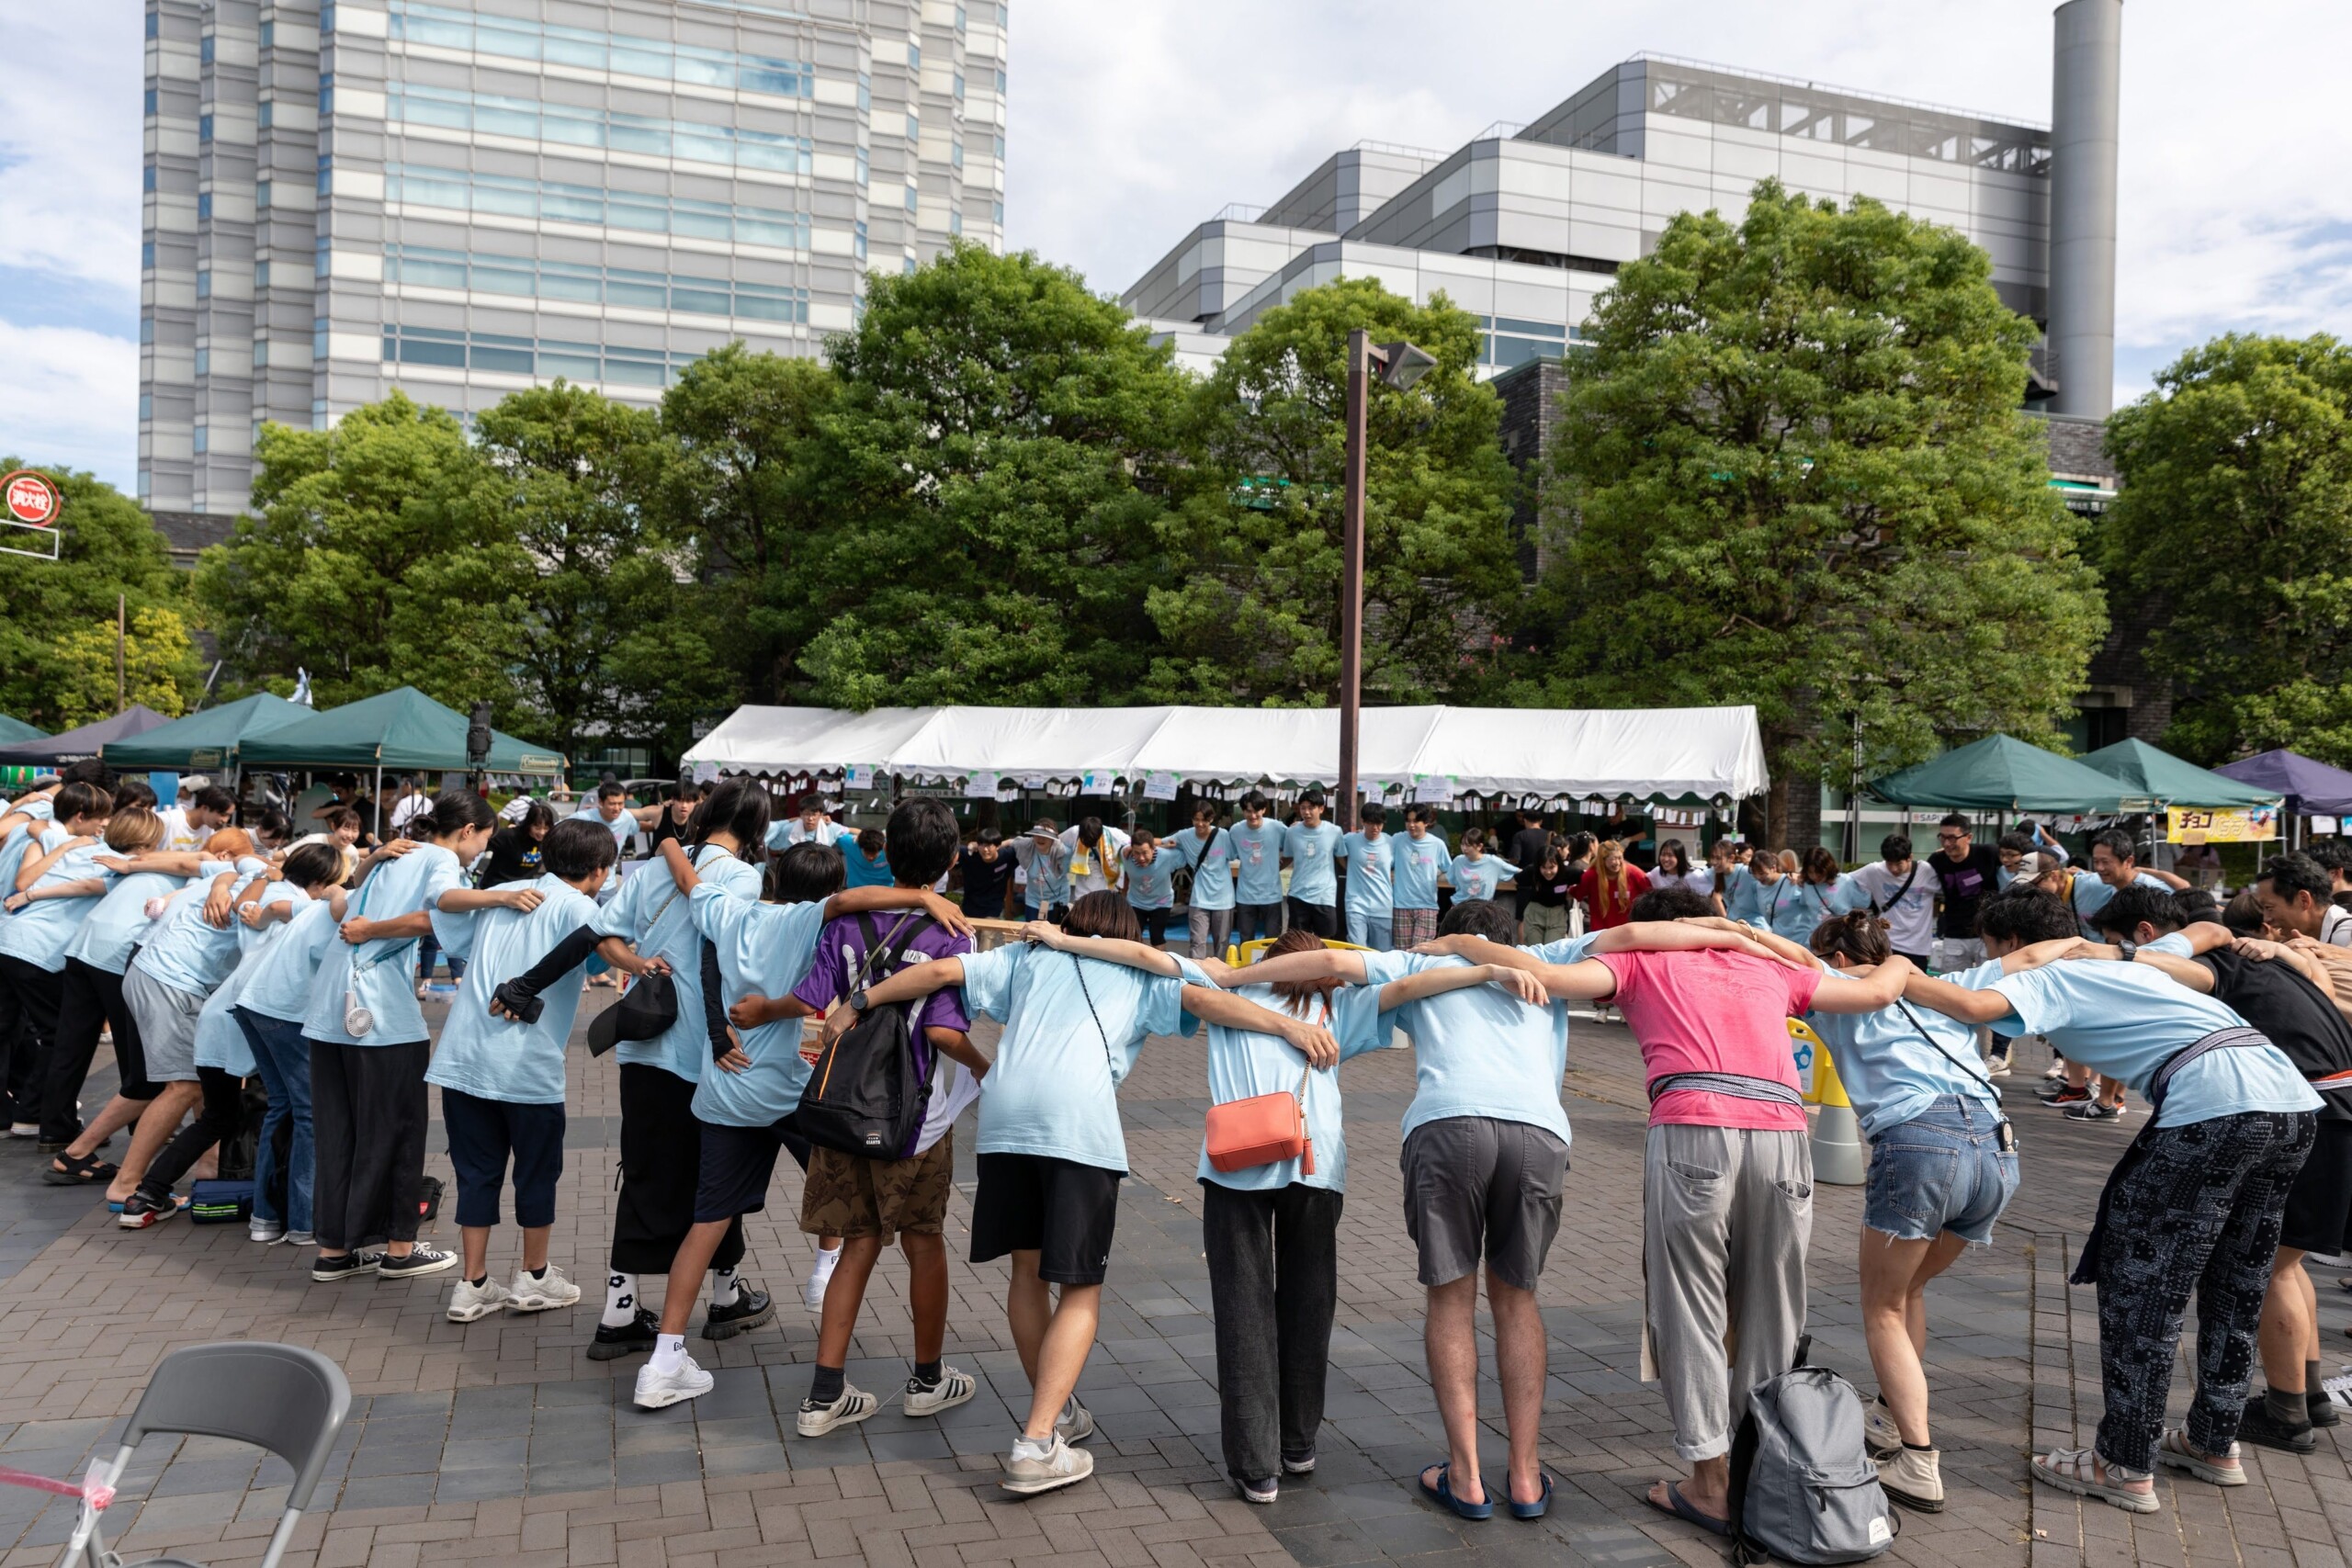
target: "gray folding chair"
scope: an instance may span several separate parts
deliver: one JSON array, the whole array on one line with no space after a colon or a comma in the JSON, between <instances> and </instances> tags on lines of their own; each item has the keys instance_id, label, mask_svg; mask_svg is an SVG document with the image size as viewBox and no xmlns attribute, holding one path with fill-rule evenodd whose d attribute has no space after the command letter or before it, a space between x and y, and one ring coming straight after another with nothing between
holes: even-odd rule
<instances>
[{"instance_id":1,"label":"gray folding chair","mask_svg":"<svg viewBox=\"0 0 2352 1568\"><path fill-rule=\"evenodd\" d=\"M124 1432L121 1447L103 1478L108 1485L118 1485L141 1439L153 1433L227 1438L264 1448L285 1461L294 1472L286 1508L262 1561L262 1568L276 1568L311 1495L351 1407L348 1382L334 1362L311 1350L277 1344L236 1340L187 1347L169 1354L157 1368ZM85 1506L58 1568L119 1568L120 1561L102 1541L99 1512ZM165 1568L185 1559L148 1559L141 1568Z\"/></svg>"}]
</instances>

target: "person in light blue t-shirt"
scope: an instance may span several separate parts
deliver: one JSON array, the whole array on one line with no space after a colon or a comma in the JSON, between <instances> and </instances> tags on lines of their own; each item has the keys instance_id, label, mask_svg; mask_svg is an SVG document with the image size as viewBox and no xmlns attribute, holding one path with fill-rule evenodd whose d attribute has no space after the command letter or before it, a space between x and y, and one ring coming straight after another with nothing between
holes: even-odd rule
<instances>
[{"instance_id":1,"label":"person in light blue t-shirt","mask_svg":"<svg viewBox=\"0 0 2352 1568\"><path fill-rule=\"evenodd\" d=\"M1210 1023L1206 1070L1212 1105L1271 1095L1299 1096L1307 1134L1306 1156L1221 1169L1204 1141L1197 1171L1204 1195L1204 1234L1213 1300L1226 1467L1242 1495L1255 1504L1276 1500L1281 1474L1303 1472L1315 1455L1324 1403L1337 1286L1337 1226L1342 1210L1347 1158L1337 1072L1311 1069L1300 1050L1276 1034ZM1223 984L1249 1003L1327 1026L1338 1042L1340 1061L1386 1045L1390 1032L1382 1015L1442 991L1492 984L1539 1006L1541 985L1519 971L1479 964L1431 965L1384 985L1341 986L1337 978L1252 985L1250 969L1176 960L1130 943L1100 940L1077 950L1198 985ZM1292 931L1269 948L1267 957L1322 951L1322 939Z\"/></svg>"},{"instance_id":2,"label":"person in light blue t-shirt","mask_svg":"<svg viewBox=\"0 0 2352 1568\"><path fill-rule=\"evenodd\" d=\"M1384 831L1386 812L1375 803L1362 807L1358 830L1344 835L1335 853L1348 863L1345 902L1348 939L1354 945L1383 951L1394 946L1392 928L1396 841Z\"/></svg>"},{"instance_id":3,"label":"person in light blue t-shirt","mask_svg":"<svg viewBox=\"0 0 2352 1568\"><path fill-rule=\"evenodd\" d=\"M1227 830L1237 863L1235 935L1242 943L1279 935L1284 928L1282 869L1288 829L1269 816L1270 803L1262 793L1251 789L1240 800L1243 820Z\"/></svg>"},{"instance_id":4,"label":"person in light blue t-shirt","mask_svg":"<svg viewBox=\"0 0 2352 1568\"><path fill-rule=\"evenodd\" d=\"M1468 829L1462 837L1462 851L1447 867L1447 881L1453 890L1455 902L1495 899L1499 884L1518 876L1521 868L1491 852L1484 829Z\"/></svg>"},{"instance_id":5,"label":"person in light blue t-shirt","mask_svg":"<svg viewBox=\"0 0 2352 1568\"><path fill-rule=\"evenodd\" d=\"M1204 801L1194 807L1191 830L1171 836L1165 845L1191 873L1191 888L1187 900L1191 955L1196 959L1223 956L1234 936L1237 898L1234 877L1236 852L1229 832L1219 824L1219 807Z\"/></svg>"},{"instance_id":6,"label":"person in light blue t-shirt","mask_svg":"<svg viewBox=\"0 0 2352 1568\"><path fill-rule=\"evenodd\" d=\"M537 1019L526 1022L498 1009L494 994L501 982L527 969L598 913L595 898L617 858L613 835L601 824L576 818L554 825L542 844L542 874L526 886L540 895L537 908L434 915L442 947L467 965L426 1077L438 1088L458 1190L456 1212L461 1242L461 1272L445 1314L452 1322L469 1323L501 1311L538 1312L576 1304L582 1292L548 1257L557 1185L563 1167L565 1055L587 968L604 967L605 958L594 955L541 990ZM490 1279L487 1252L511 1166L515 1223L523 1233L521 1257L509 1285ZM668 969L666 960L616 952L616 966L634 976Z\"/></svg>"},{"instance_id":7,"label":"person in light blue t-shirt","mask_svg":"<svg viewBox=\"0 0 2352 1568\"><path fill-rule=\"evenodd\" d=\"M1156 949L1164 945L1173 904L1173 875L1182 863L1170 847L1162 843L1151 830L1138 828L1133 832L1126 846L1118 853L1124 863L1125 893L1145 931L1145 940Z\"/></svg>"},{"instance_id":8,"label":"person in light blue t-shirt","mask_svg":"<svg viewBox=\"0 0 2352 1568\"><path fill-rule=\"evenodd\" d=\"M2177 891L2189 886L2186 879L2167 873L2140 867L2136 860L2136 845L2131 834L2119 829L2108 829L2094 836L2091 843L2089 873L2075 872L2071 878L2071 900L2085 938L2098 937L2094 919L2117 892L2127 886L2148 886L2165 891Z\"/></svg>"},{"instance_id":9,"label":"person in light blue t-shirt","mask_svg":"<svg viewBox=\"0 0 2352 1568\"><path fill-rule=\"evenodd\" d=\"M1452 853L1443 834L1436 829L1436 808L1424 802L1407 807L1405 832L1393 840L1391 939L1394 946L1406 951L1436 937L1439 919L1439 879L1451 864Z\"/></svg>"},{"instance_id":10,"label":"person in light blue t-shirt","mask_svg":"<svg viewBox=\"0 0 2352 1568\"><path fill-rule=\"evenodd\" d=\"M1004 1024L994 1065L982 1081L978 1140L978 1182L971 1224L973 1262L1012 1257L1007 1318L1034 1385L1028 1414L1005 1466L1003 1486L1019 1495L1072 1484L1092 1472L1091 1457L1069 1442L1092 1431L1092 1418L1076 1400L1075 1384L1092 1341L1114 1228L1118 1185L1128 1166L1116 1095L1147 1036L1174 1033L1187 1012L1207 1023L1276 1034L1324 1067L1337 1063L1339 1048L1329 1029L1170 974L1177 961L1148 949L1156 974L1084 955L1098 936L1141 945L1134 910L1119 895L1098 891L1076 901L1062 931L1033 923L1028 942L912 966L865 993L865 1005L911 1001L950 984L963 987L967 1014L991 1016ZM837 1011L829 1039L849 1022Z\"/></svg>"},{"instance_id":11,"label":"person in light blue t-shirt","mask_svg":"<svg viewBox=\"0 0 2352 1568\"><path fill-rule=\"evenodd\" d=\"M2092 1448L2057 1450L2032 1460L2035 1479L2139 1513L2158 1508L2152 1472L2158 1463L2227 1485L2242 1469L2235 1453L2261 1316L2290 1190L2314 1141L2319 1099L2283 1052L2226 1006L2145 964L2064 958L2078 949L2073 910L2052 895L2013 889L1988 897L1979 908L1979 932L2000 972L1962 976L1966 984L1911 977L1905 997L1965 1022L2046 1035L2066 1059L2125 1082L2150 1102L2153 1114L2110 1177L2073 1279L2097 1284L2104 1410ZM2164 1418L2184 1314L2191 1294L2199 1300L2197 1387L2184 1427L2166 1429Z\"/></svg>"},{"instance_id":12,"label":"person in light blue t-shirt","mask_svg":"<svg viewBox=\"0 0 2352 1568\"><path fill-rule=\"evenodd\" d=\"M1320 790L1308 790L1298 800L1296 820L1283 829L1283 854L1291 870L1284 905L1288 927L1336 939L1342 933L1336 868L1343 835L1339 828L1325 819L1326 800Z\"/></svg>"}]
</instances>

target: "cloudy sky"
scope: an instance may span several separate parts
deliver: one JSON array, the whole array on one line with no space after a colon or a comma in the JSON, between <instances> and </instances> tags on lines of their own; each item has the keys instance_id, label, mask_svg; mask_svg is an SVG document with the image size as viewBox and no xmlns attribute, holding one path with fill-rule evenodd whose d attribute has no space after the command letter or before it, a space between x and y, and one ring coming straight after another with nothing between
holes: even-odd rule
<instances>
[{"instance_id":1,"label":"cloudy sky","mask_svg":"<svg viewBox=\"0 0 2352 1568\"><path fill-rule=\"evenodd\" d=\"M1012 0L1009 240L1080 268L1100 290L1115 294L1195 222L1230 201L1268 202L1331 151L1365 138L1448 149L1497 119L1529 120L1625 55L1647 50L2035 120L2049 119L2051 6L2042 0ZM2135 396L2182 347L2222 331L2352 332L2352 127L2337 107L2333 63L2352 57L2352 10L2338 0L2130 0L2125 17L2119 396ZM137 0L45 6L8 5L12 54L40 66L0 74L0 453L87 468L130 489L134 467L141 44Z\"/></svg>"}]
</instances>

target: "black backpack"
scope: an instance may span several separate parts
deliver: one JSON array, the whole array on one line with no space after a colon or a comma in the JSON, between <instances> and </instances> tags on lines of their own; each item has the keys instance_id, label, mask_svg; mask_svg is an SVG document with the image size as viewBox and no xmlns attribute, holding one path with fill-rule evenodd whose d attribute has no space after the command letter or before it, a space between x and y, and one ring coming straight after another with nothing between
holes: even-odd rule
<instances>
[{"instance_id":1,"label":"black backpack","mask_svg":"<svg viewBox=\"0 0 2352 1568\"><path fill-rule=\"evenodd\" d=\"M907 1157L924 1123L933 1075L919 1070L911 1020L921 1002L872 1007L817 1056L798 1105L786 1122L789 1129L817 1145L868 1158L893 1160ZM903 918L887 941L878 937L871 917L859 916L868 950L855 984L861 987L895 971L905 952L933 922L927 914Z\"/></svg>"}]
</instances>

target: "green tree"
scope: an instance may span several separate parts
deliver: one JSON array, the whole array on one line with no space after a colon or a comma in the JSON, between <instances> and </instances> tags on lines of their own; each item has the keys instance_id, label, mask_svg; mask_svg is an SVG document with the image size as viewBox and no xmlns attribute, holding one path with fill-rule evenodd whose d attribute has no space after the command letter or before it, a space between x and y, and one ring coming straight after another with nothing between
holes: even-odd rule
<instances>
[{"instance_id":1,"label":"green tree","mask_svg":"<svg viewBox=\"0 0 2352 1568\"><path fill-rule=\"evenodd\" d=\"M475 420L479 447L487 471L477 499L485 516L498 519L501 543L479 553L496 573L483 584L457 587L512 624L511 661L498 689L510 694L508 723L571 756L585 736L650 737L671 751L683 749L695 714L725 704L728 687L710 644L711 622L679 581L690 552L655 531L646 502L664 464L658 416L560 380L550 386L511 394ZM486 632L472 646L492 646Z\"/></svg>"},{"instance_id":2,"label":"green tree","mask_svg":"<svg viewBox=\"0 0 2352 1568\"><path fill-rule=\"evenodd\" d=\"M1674 219L1651 256L1623 266L1587 333L1590 347L1569 356L1548 511L1547 568L1519 637L1529 656L1521 698L1616 705L1755 705L1772 776L1768 832L1785 842L1796 790L1847 776L1858 716L1871 773L1932 755L1939 741L1998 731L2051 740L2106 626L2102 597L2077 549L2077 525L2048 488L2044 437L2018 406L2035 330L1996 297L1985 254L1960 235L1858 197L1842 211L1763 182L1736 226L1713 212Z\"/></svg>"},{"instance_id":3,"label":"green tree","mask_svg":"<svg viewBox=\"0 0 2352 1568\"><path fill-rule=\"evenodd\" d=\"M1404 339L1439 361L1407 392L1372 387L1367 412L1364 692L1368 700L1395 703L1442 701L1474 688L1487 671L1479 653L1521 592L1508 523L1516 478L1498 444L1499 400L1475 378L1482 334L1476 319L1439 297L1419 307L1368 279L1348 279L1302 292L1235 337L1197 400L1208 471L1247 483L1198 495L1162 526L1178 570L1171 584L1151 589L1148 608L1169 649L1154 661L1151 689L1165 701L1320 705L1332 700L1339 682L1348 332L1363 326L1376 343Z\"/></svg>"},{"instance_id":4,"label":"green tree","mask_svg":"<svg viewBox=\"0 0 2352 1568\"><path fill-rule=\"evenodd\" d=\"M2114 590L2160 603L2147 655L2183 689L2166 742L2188 756L2210 763L2272 747L2290 747L2339 764L2352 764L2352 346L2324 334L2299 340L2230 334L2191 350L2155 378L2155 389L2110 418L2107 443L2120 479L2120 494L2098 529L2098 558Z\"/></svg>"},{"instance_id":5,"label":"green tree","mask_svg":"<svg viewBox=\"0 0 2352 1568\"><path fill-rule=\"evenodd\" d=\"M172 567L163 538L135 502L88 473L60 468L40 468L60 490L65 502L58 520L60 558L56 561L0 553L0 711L52 732L114 713L115 637L119 596L134 620L144 612L187 610L185 579ZM60 659L59 644L69 639L77 650L89 628L102 621L105 626L103 697L98 709L92 708L95 673ZM194 701L203 676L189 649L186 659L167 660L176 705ZM0 473L27 466L14 457L0 457ZM11 528L11 547L32 538ZM143 688L164 696L161 683Z\"/></svg>"},{"instance_id":6,"label":"green tree","mask_svg":"<svg viewBox=\"0 0 2352 1568\"><path fill-rule=\"evenodd\" d=\"M55 675L51 716L61 728L76 727L115 715L123 704L141 704L169 717L179 717L202 684L202 665L185 620L175 610L151 604L130 614L126 628L112 616L71 629L53 639L50 658Z\"/></svg>"},{"instance_id":7,"label":"green tree","mask_svg":"<svg viewBox=\"0 0 2352 1568\"><path fill-rule=\"evenodd\" d=\"M248 681L275 676L281 686L298 666L311 670L322 708L409 683L461 710L479 698L511 696L507 671L520 649L518 607L502 590L514 579L514 549L499 510L482 504L485 466L453 414L415 403L397 389L382 401L352 411L326 432L266 425L256 449L262 468L252 493L257 514L240 518L229 540L203 553L194 588L233 664Z\"/></svg>"},{"instance_id":8,"label":"green tree","mask_svg":"<svg viewBox=\"0 0 2352 1568\"><path fill-rule=\"evenodd\" d=\"M1090 294L1078 276L1025 254L1002 257L961 243L933 263L901 278L874 275L860 326L831 347L839 400L820 421L824 438L808 476L818 531L797 542L788 635L816 701L852 707L933 703L1117 704L1132 698L1149 670L1155 641L1144 595L1166 575L1157 528L1185 487L1202 482L1183 445L1188 381L1116 304Z\"/></svg>"}]
</instances>

